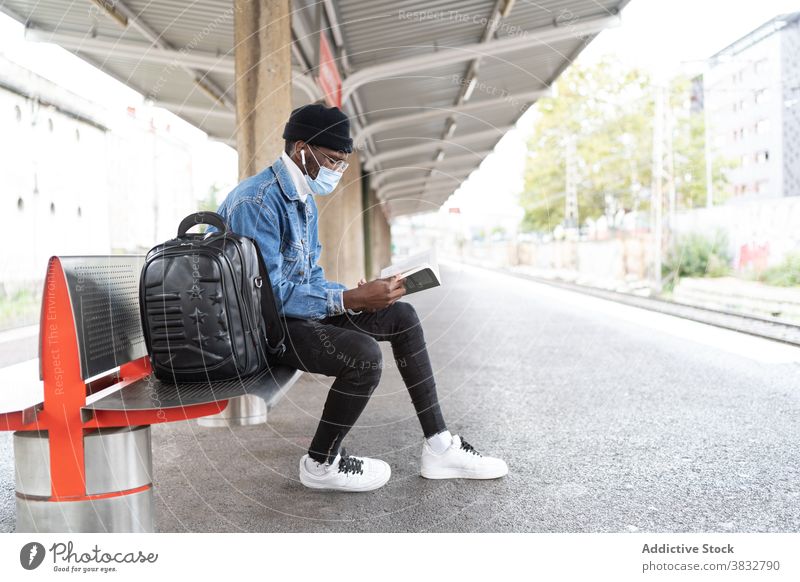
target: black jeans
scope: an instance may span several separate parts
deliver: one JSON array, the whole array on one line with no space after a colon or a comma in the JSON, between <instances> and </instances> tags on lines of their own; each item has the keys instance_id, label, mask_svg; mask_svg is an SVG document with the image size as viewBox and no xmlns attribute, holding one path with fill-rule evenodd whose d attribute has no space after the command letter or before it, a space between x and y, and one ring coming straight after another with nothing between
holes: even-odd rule
<instances>
[{"instance_id":1,"label":"black jeans","mask_svg":"<svg viewBox=\"0 0 800 582\"><path fill-rule=\"evenodd\" d=\"M360 415L380 380L383 364L381 351L377 341L390 341L394 358L410 395L425 436L429 437L447 429L439 406L433 374L421 326L415 310L411 304L400 301L384 309L374 312L363 312L356 315L344 314L319 320L283 318L286 333L287 351L280 359L281 363L306 371L336 377L329 391L320 422L308 452L310 457L320 462L331 462L339 451L341 443Z\"/></svg>"}]
</instances>

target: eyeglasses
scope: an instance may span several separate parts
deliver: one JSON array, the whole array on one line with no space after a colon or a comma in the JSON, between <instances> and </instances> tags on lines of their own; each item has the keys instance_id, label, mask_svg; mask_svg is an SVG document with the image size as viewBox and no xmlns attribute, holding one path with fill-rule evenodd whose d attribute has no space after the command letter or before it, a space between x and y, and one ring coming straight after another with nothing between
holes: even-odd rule
<instances>
[{"instance_id":1,"label":"eyeglasses","mask_svg":"<svg viewBox=\"0 0 800 582\"><path fill-rule=\"evenodd\" d=\"M330 169L342 173L349 167L349 163L345 161L336 159L329 156L320 150L315 145L307 144L315 149L328 161Z\"/></svg>"}]
</instances>

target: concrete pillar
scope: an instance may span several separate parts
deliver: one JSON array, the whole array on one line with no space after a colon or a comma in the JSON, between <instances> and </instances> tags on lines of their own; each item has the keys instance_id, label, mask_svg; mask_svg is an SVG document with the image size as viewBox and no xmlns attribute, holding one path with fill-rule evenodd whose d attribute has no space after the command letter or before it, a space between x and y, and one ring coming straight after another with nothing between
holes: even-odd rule
<instances>
[{"instance_id":1,"label":"concrete pillar","mask_svg":"<svg viewBox=\"0 0 800 582\"><path fill-rule=\"evenodd\" d=\"M273 162L283 150L282 130L292 110L290 0L234 0L235 76L238 166L239 178L243 179L258 173ZM249 394L231 399L225 410L215 415L197 420L201 426L238 426L266 423L268 404L258 396Z\"/></svg>"},{"instance_id":2,"label":"concrete pillar","mask_svg":"<svg viewBox=\"0 0 800 582\"><path fill-rule=\"evenodd\" d=\"M325 271L325 276L328 280L340 282L350 287L354 287L359 279L365 276L364 232L362 200L362 180L360 162L357 151L349 156L349 165L336 190L328 196L314 196L319 212L319 238L323 248L319 263Z\"/></svg>"},{"instance_id":3,"label":"concrete pillar","mask_svg":"<svg viewBox=\"0 0 800 582\"><path fill-rule=\"evenodd\" d=\"M387 266L391 263L391 232L390 225L386 218L383 207L376 198L374 191L370 191L368 198L368 220L370 236L370 258L368 266L369 278L374 278L380 275L380 270Z\"/></svg>"},{"instance_id":4,"label":"concrete pillar","mask_svg":"<svg viewBox=\"0 0 800 582\"><path fill-rule=\"evenodd\" d=\"M257 174L276 159L283 149L282 131L292 109L291 60L291 29L290 0L234 0L235 77L238 163L240 179Z\"/></svg>"}]
</instances>

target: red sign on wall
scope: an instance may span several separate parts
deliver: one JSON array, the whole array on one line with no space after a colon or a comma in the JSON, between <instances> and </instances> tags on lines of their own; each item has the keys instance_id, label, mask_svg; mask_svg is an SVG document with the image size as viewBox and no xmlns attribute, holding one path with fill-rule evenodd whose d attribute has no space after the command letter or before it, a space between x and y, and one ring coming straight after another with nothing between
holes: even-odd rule
<instances>
[{"instance_id":1,"label":"red sign on wall","mask_svg":"<svg viewBox=\"0 0 800 582\"><path fill-rule=\"evenodd\" d=\"M341 107L342 87L342 81L338 69L328 42L324 33L320 33L319 62L319 70L318 83L325 98L326 103L330 106Z\"/></svg>"}]
</instances>

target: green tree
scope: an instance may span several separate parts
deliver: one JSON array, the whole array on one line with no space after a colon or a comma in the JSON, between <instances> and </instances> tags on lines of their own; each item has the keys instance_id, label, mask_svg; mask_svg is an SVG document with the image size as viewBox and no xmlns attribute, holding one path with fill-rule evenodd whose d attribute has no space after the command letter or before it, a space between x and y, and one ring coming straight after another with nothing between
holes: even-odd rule
<instances>
[{"instance_id":1,"label":"green tree","mask_svg":"<svg viewBox=\"0 0 800 582\"><path fill-rule=\"evenodd\" d=\"M538 101L535 131L529 142L529 154L521 203L525 210L522 226L524 230L548 231L563 220L568 148L568 139L574 139L574 149L580 221L604 215L609 196L622 208L632 209L641 207L641 184L649 184L651 162L648 150L652 142L652 101L649 97L649 77L642 71L624 68L610 59L605 59L593 66L575 64L556 82L554 96Z\"/></svg>"},{"instance_id":2,"label":"green tree","mask_svg":"<svg viewBox=\"0 0 800 582\"><path fill-rule=\"evenodd\" d=\"M521 195L520 201L525 211L522 221L522 231L549 231L562 221L564 217L564 196L565 186L564 155L562 151L553 147L537 147L530 152L525 175L525 189Z\"/></svg>"},{"instance_id":3,"label":"green tree","mask_svg":"<svg viewBox=\"0 0 800 582\"><path fill-rule=\"evenodd\" d=\"M614 207L627 211L646 210L650 207L649 195L652 178L655 99L657 88L645 72L625 66L608 57L590 66L577 63L570 67L555 84L554 95L537 103L534 133L528 143L529 154L525 172L525 188L519 200L525 211L521 226L522 230L548 232L563 221L569 152L573 151L580 222L598 218ZM683 209L705 204L706 189L705 168L705 133L702 113L693 113L690 106L691 80L680 76L669 83L667 90L667 128L672 138L671 162L668 169L674 182L676 208ZM730 164L714 160L715 201L719 201L725 183L724 174ZM567 146L574 139L574 150Z\"/></svg>"}]
</instances>

